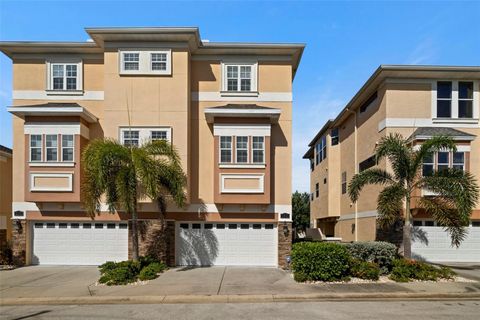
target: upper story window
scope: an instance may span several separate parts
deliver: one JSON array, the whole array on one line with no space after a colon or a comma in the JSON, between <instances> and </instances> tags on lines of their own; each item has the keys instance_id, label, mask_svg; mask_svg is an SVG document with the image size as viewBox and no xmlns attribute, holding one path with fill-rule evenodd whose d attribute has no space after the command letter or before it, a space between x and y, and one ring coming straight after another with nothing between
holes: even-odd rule
<instances>
[{"instance_id":1,"label":"upper story window","mask_svg":"<svg viewBox=\"0 0 480 320\"><path fill-rule=\"evenodd\" d=\"M74 136L72 135L68 135L64 134L63 136L62 134L62 161L70 161L68 162L74 161Z\"/></svg>"},{"instance_id":2,"label":"upper story window","mask_svg":"<svg viewBox=\"0 0 480 320\"><path fill-rule=\"evenodd\" d=\"M374 166L377 165L376 161L376 157L377 156L373 155L363 161L359 163L359 171L361 172Z\"/></svg>"},{"instance_id":3,"label":"upper story window","mask_svg":"<svg viewBox=\"0 0 480 320\"><path fill-rule=\"evenodd\" d=\"M331 129L331 146L338 145L339 141L339 131L338 127Z\"/></svg>"},{"instance_id":4,"label":"upper story window","mask_svg":"<svg viewBox=\"0 0 480 320\"><path fill-rule=\"evenodd\" d=\"M248 136L237 136L236 139L236 162L239 163L247 163L248 161Z\"/></svg>"},{"instance_id":5,"label":"upper story window","mask_svg":"<svg viewBox=\"0 0 480 320\"><path fill-rule=\"evenodd\" d=\"M422 176L430 176L436 171L440 171L445 170L449 168L453 168L465 171L465 152L458 151L456 152L440 152L433 154L429 155L423 159L423 163Z\"/></svg>"},{"instance_id":6,"label":"upper story window","mask_svg":"<svg viewBox=\"0 0 480 320\"><path fill-rule=\"evenodd\" d=\"M134 49L136 50L123 49L119 50L120 60L119 72L124 75L131 74L138 74L136 75L144 74L171 75L171 50L167 49Z\"/></svg>"},{"instance_id":7,"label":"upper story window","mask_svg":"<svg viewBox=\"0 0 480 320\"><path fill-rule=\"evenodd\" d=\"M315 192L317 199L319 196L319 183L316 183L315 188Z\"/></svg>"},{"instance_id":8,"label":"upper story window","mask_svg":"<svg viewBox=\"0 0 480 320\"><path fill-rule=\"evenodd\" d=\"M165 127L153 127L149 128L143 127L134 127L130 128L126 127L122 127L120 130L120 140L122 144L132 146L139 146L141 143L149 141L163 140L171 142L171 128Z\"/></svg>"},{"instance_id":9,"label":"upper story window","mask_svg":"<svg viewBox=\"0 0 480 320\"><path fill-rule=\"evenodd\" d=\"M347 192L347 174L346 172L342 172L341 179L341 184L342 194L346 194Z\"/></svg>"},{"instance_id":10,"label":"upper story window","mask_svg":"<svg viewBox=\"0 0 480 320\"><path fill-rule=\"evenodd\" d=\"M232 161L232 137L230 136L221 136L220 139L220 162L223 163L231 163Z\"/></svg>"},{"instance_id":11,"label":"upper story window","mask_svg":"<svg viewBox=\"0 0 480 320\"><path fill-rule=\"evenodd\" d=\"M30 161L33 162L38 162L42 161L42 135L30 135Z\"/></svg>"},{"instance_id":12,"label":"upper story window","mask_svg":"<svg viewBox=\"0 0 480 320\"><path fill-rule=\"evenodd\" d=\"M139 70L139 53L130 53L124 52L123 55L123 68L125 71L130 70Z\"/></svg>"},{"instance_id":13,"label":"upper story window","mask_svg":"<svg viewBox=\"0 0 480 320\"><path fill-rule=\"evenodd\" d=\"M46 152L46 161L58 161L58 145L57 140L58 142L58 136L54 134L52 135L48 134L44 137L46 137L46 146L45 144Z\"/></svg>"},{"instance_id":14,"label":"upper story window","mask_svg":"<svg viewBox=\"0 0 480 320\"><path fill-rule=\"evenodd\" d=\"M240 93L257 92L257 63L222 63L223 75L222 92Z\"/></svg>"},{"instance_id":15,"label":"upper story window","mask_svg":"<svg viewBox=\"0 0 480 320\"><path fill-rule=\"evenodd\" d=\"M58 60L47 61L47 90L52 91L77 91L82 90L82 64L81 60L69 59L60 59Z\"/></svg>"},{"instance_id":16,"label":"upper story window","mask_svg":"<svg viewBox=\"0 0 480 320\"><path fill-rule=\"evenodd\" d=\"M327 155L327 151L326 136L323 136L320 141L316 144L315 149L315 157L316 165L317 165L325 159Z\"/></svg>"},{"instance_id":17,"label":"upper story window","mask_svg":"<svg viewBox=\"0 0 480 320\"><path fill-rule=\"evenodd\" d=\"M360 106L360 113L362 113L366 112L369 106L373 104L372 103L376 101L378 94L379 93L375 92Z\"/></svg>"},{"instance_id":18,"label":"upper story window","mask_svg":"<svg viewBox=\"0 0 480 320\"><path fill-rule=\"evenodd\" d=\"M436 118L445 119L469 119L478 118L478 101L475 101L474 90L476 84L477 88L479 84L472 81L437 81L435 84L435 104L434 108Z\"/></svg>"},{"instance_id":19,"label":"upper story window","mask_svg":"<svg viewBox=\"0 0 480 320\"><path fill-rule=\"evenodd\" d=\"M254 163L263 163L265 162L264 155L264 151L265 147L264 138L263 136L254 136L252 141L252 156L253 154L252 161Z\"/></svg>"}]
</instances>

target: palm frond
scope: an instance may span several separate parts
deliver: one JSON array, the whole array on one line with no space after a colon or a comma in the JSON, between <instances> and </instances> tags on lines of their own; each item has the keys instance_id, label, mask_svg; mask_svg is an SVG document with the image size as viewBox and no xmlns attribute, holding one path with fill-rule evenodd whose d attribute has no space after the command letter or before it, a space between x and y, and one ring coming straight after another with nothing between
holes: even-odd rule
<instances>
[{"instance_id":1,"label":"palm frond","mask_svg":"<svg viewBox=\"0 0 480 320\"><path fill-rule=\"evenodd\" d=\"M387 227L391 226L400 218L403 207L403 200L407 194L408 191L401 184L397 183L386 187L380 192L378 198L377 202L378 220L378 224L382 227Z\"/></svg>"},{"instance_id":2,"label":"palm frond","mask_svg":"<svg viewBox=\"0 0 480 320\"><path fill-rule=\"evenodd\" d=\"M422 143L417 151L415 152L413 161L412 166L413 171L418 172L421 168L424 160L427 156L431 156L436 152L444 150L452 151L456 151L456 145L451 137L443 136L435 136Z\"/></svg>"},{"instance_id":3,"label":"palm frond","mask_svg":"<svg viewBox=\"0 0 480 320\"><path fill-rule=\"evenodd\" d=\"M354 175L351 180L348 187L348 191L350 199L354 202L356 202L363 187L369 184L378 184L383 185L395 183L395 181L391 174L384 170L377 168L371 168Z\"/></svg>"},{"instance_id":4,"label":"palm frond","mask_svg":"<svg viewBox=\"0 0 480 320\"><path fill-rule=\"evenodd\" d=\"M411 163L413 151L401 134L396 133L394 134L390 134L382 138L376 148L376 158L377 162L385 158L389 160L395 177L398 180L410 180L414 177L411 173Z\"/></svg>"}]
</instances>

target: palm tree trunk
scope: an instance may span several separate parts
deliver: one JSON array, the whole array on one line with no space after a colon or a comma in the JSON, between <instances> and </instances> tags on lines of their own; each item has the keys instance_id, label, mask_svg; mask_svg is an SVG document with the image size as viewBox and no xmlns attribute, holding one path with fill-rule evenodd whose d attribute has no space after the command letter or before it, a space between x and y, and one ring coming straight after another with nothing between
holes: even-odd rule
<instances>
[{"instance_id":1,"label":"palm tree trunk","mask_svg":"<svg viewBox=\"0 0 480 320\"><path fill-rule=\"evenodd\" d=\"M411 259L411 214L410 205L411 207L410 200L411 202L410 196L406 196L406 204L405 217L403 229L403 252L404 258Z\"/></svg>"},{"instance_id":2,"label":"palm tree trunk","mask_svg":"<svg viewBox=\"0 0 480 320\"><path fill-rule=\"evenodd\" d=\"M132 244L133 250L132 257L134 261L138 261L139 255L138 233L138 228L137 211L135 207L132 213Z\"/></svg>"}]
</instances>

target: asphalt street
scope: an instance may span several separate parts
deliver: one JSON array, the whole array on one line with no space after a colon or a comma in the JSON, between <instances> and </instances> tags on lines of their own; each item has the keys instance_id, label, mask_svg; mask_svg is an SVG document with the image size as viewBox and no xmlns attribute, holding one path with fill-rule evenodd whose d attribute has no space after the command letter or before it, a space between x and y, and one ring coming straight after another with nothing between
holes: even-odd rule
<instances>
[{"instance_id":1,"label":"asphalt street","mask_svg":"<svg viewBox=\"0 0 480 320\"><path fill-rule=\"evenodd\" d=\"M260 319L264 320L299 319L334 319L338 320L351 319L359 320L364 319L420 319L424 320L433 319L477 319L480 311L480 300L474 301L354 301L320 302L263 303L244 303L204 304L167 304L104 305L28 306L0 306L0 319L18 320L25 319L193 319L197 320L208 319Z\"/></svg>"}]
</instances>

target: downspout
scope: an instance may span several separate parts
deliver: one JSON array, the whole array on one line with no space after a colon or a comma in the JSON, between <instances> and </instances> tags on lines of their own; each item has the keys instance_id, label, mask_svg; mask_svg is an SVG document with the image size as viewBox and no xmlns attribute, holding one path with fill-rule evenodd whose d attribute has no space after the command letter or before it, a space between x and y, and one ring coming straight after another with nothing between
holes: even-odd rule
<instances>
[{"instance_id":1,"label":"downspout","mask_svg":"<svg viewBox=\"0 0 480 320\"><path fill-rule=\"evenodd\" d=\"M354 173L358 175L358 157L357 136L357 112L353 111L348 108L346 108L346 110L354 115L354 160L355 168ZM355 231L355 242L359 241L358 240L358 201L355 201L354 206L354 211Z\"/></svg>"}]
</instances>

